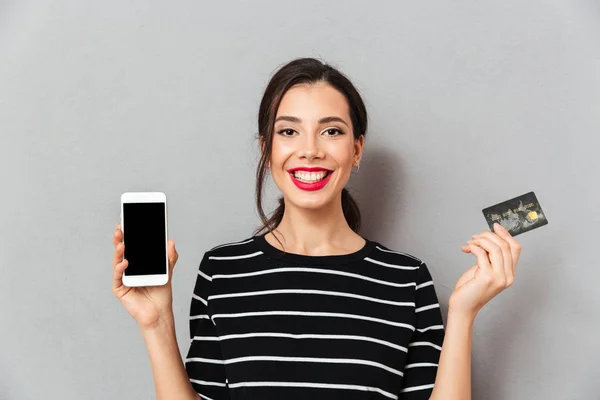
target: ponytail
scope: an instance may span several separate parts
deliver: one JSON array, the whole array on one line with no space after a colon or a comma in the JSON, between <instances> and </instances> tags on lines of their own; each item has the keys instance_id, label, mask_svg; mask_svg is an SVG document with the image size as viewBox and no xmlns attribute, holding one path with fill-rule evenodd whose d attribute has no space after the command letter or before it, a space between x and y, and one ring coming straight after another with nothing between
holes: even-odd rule
<instances>
[{"instance_id":1,"label":"ponytail","mask_svg":"<svg viewBox=\"0 0 600 400\"><path fill-rule=\"evenodd\" d=\"M352 197L349 192L345 187L342 191L342 209L346 220L351 229L356 233L359 233L360 228L361 224L361 216L358 204Z\"/></svg>"}]
</instances>

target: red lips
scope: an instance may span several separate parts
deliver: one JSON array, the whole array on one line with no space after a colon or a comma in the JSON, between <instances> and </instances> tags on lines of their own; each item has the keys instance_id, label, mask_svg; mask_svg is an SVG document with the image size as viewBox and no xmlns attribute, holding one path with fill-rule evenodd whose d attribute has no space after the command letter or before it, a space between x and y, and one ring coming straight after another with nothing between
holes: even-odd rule
<instances>
[{"instance_id":1,"label":"red lips","mask_svg":"<svg viewBox=\"0 0 600 400\"><path fill-rule=\"evenodd\" d=\"M307 191L314 191L322 189L326 185L330 179L333 171L324 168L318 167L297 167L288 170L290 176L293 182L299 189ZM303 182L295 178L294 173L295 171L318 172L323 171L327 171L325 178L319 181L312 183Z\"/></svg>"}]
</instances>

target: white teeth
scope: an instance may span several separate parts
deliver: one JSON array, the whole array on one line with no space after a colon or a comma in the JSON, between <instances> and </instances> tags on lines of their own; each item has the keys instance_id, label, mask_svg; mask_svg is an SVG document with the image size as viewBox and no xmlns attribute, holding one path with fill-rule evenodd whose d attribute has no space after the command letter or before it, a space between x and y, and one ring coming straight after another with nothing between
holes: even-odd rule
<instances>
[{"instance_id":1,"label":"white teeth","mask_svg":"<svg viewBox=\"0 0 600 400\"><path fill-rule=\"evenodd\" d=\"M327 171L312 172L300 171L294 171L294 177L299 180L303 182L309 183L313 183L321 180L327 175Z\"/></svg>"}]
</instances>

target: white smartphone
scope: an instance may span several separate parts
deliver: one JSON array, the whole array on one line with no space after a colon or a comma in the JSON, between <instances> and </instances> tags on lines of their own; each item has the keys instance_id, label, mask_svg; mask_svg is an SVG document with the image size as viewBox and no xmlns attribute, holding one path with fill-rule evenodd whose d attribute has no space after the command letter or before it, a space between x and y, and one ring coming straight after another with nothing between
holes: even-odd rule
<instances>
[{"instance_id":1,"label":"white smartphone","mask_svg":"<svg viewBox=\"0 0 600 400\"><path fill-rule=\"evenodd\" d=\"M168 239L167 226L167 210L166 195L161 192L126 192L121 195L121 229L123 233L123 242L125 246L124 259L128 259L128 265L124 272L122 279L124 285L129 287L165 285L168 281L168 254L167 243Z\"/></svg>"}]
</instances>

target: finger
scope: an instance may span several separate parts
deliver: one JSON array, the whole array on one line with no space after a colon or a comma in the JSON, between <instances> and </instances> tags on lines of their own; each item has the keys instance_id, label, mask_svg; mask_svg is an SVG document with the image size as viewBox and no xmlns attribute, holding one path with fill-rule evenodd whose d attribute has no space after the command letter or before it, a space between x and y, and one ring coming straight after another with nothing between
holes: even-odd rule
<instances>
[{"instance_id":1,"label":"finger","mask_svg":"<svg viewBox=\"0 0 600 400\"><path fill-rule=\"evenodd\" d=\"M169 239L168 244L169 264L170 273L173 270L178 259L178 254L176 250L174 241Z\"/></svg>"},{"instance_id":2,"label":"finger","mask_svg":"<svg viewBox=\"0 0 600 400\"><path fill-rule=\"evenodd\" d=\"M484 237L492 241L500 247L504 261L504 264L503 264L505 276L507 280L507 284L513 285L514 277L514 273L512 255L510 251L510 246L507 241L497 234L487 231L477 236ZM499 224L495 224L494 227L500 226Z\"/></svg>"},{"instance_id":3,"label":"finger","mask_svg":"<svg viewBox=\"0 0 600 400\"><path fill-rule=\"evenodd\" d=\"M473 241L468 241L466 245L461 246L461 250L466 253L471 253L471 250L470 245L472 242Z\"/></svg>"},{"instance_id":4,"label":"finger","mask_svg":"<svg viewBox=\"0 0 600 400\"><path fill-rule=\"evenodd\" d=\"M124 243L118 243L116 246L113 258L113 268L119 263L123 261L124 259L123 254L124 256L124 247L125 247Z\"/></svg>"},{"instance_id":5,"label":"finger","mask_svg":"<svg viewBox=\"0 0 600 400\"><path fill-rule=\"evenodd\" d=\"M504 261L504 257L501 248L496 244L492 241L484 237L481 236L477 238L472 240L473 243L478 245L486 251L487 251L489 259L491 263L491 267L494 272L499 275L505 278Z\"/></svg>"},{"instance_id":6,"label":"finger","mask_svg":"<svg viewBox=\"0 0 600 400\"><path fill-rule=\"evenodd\" d=\"M128 260L124 260L123 262L116 264L114 269L113 276L113 281L112 286L113 290L117 290L118 289L123 285L122 281L123 271L127 268L128 264Z\"/></svg>"},{"instance_id":7,"label":"finger","mask_svg":"<svg viewBox=\"0 0 600 400\"><path fill-rule=\"evenodd\" d=\"M520 243L511 235L509 231L499 224L498 223L499 227L497 231L496 231L498 235L502 237L509 244L512 257L512 263L513 275L514 275L516 268L517 263L520 256L522 247Z\"/></svg>"},{"instance_id":8,"label":"finger","mask_svg":"<svg viewBox=\"0 0 600 400\"><path fill-rule=\"evenodd\" d=\"M480 267L482 271L492 272L493 271L486 251L478 245L470 244L469 247L472 254L476 256L477 263Z\"/></svg>"},{"instance_id":9,"label":"finger","mask_svg":"<svg viewBox=\"0 0 600 400\"><path fill-rule=\"evenodd\" d=\"M514 264L513 258L510 245L506 239L503 236L499 235L503 227L500 224L496 223L494 225L494 229L496 233L492 236L500 243L497 244L501 247L505 262L504 268L505 268L506 283L506 287L510 287L514 282L515 269Z\"/></svg>"},{"instance_id":10,"label":"finger","mask_svg":"<svg viewBox=\"0 0 600 400\"><path fill-rule=\"evenodd\" d=\"M113 243L115 246L119 243L122 242L122 232L120 228L120 224L118 223L115 231L113 235Z\"/></svg>"}]
</instances>

